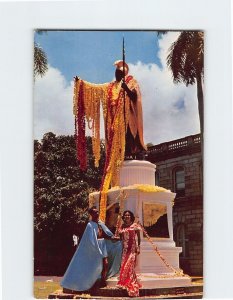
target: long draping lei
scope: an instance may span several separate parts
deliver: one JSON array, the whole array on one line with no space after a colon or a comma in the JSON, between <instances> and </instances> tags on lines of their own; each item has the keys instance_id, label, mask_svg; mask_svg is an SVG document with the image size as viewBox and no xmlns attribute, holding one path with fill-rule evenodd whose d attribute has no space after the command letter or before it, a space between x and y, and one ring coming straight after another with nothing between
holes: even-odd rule
<instances>
[{"instance_id":1,"label":"long draping lei","mask_svg":"<svg viewBox=\"0 0 233 300\"><path fill-rule=\"evenodd\" d=\"M100 100L106 98L106 92L108 84L103 84L99 85L91 84L87 82L80 79L81 80L75 80L74 84L73 107L73 112L75 116L75 134L76 140L77 158L79 161L81 170L85 170L87 161L86 160L86 124L91 131L92 135L92 147L93 153L95 160L95 165L97 168L99 164L100 154Z\"/></svg>"},{"instance_id":2,"label":"long draping lei","mask_svg":"<svg viewBox=\"0 0 233 300\"><path fill-rule=\"evenodd\" d=\"M78 105L77 114L75 118L75 134L77 137L76 143L77 153L77 158L80 162L80 168L81 170L85 170L87 165L87 158L85 150L86 148L85 125L86 127L85 119L84 102L83 83L84 82L80 82L80 85L78 90L77 88L78 94L78 100L79 98Z\"/></svg>"},{"instance_id":3,"label":"long draping lei","mask_svg":"<svg viewBox=\"0 0 233 300\"><path fill-rule=\"evenodd\" d=\"M128 124L129 112L130 107L129 102L122 88L115 84L116 82L101 84L95 84L89 83L80 79L74 81L73 111L75 115L75 129L77 156L80 163L81 170L85 170L87 165L86 152L86 120L89 129L92 131L92 147L95 160L95 166L98 168L100 156L100 103L102 103L105 127L106 151L106 157L103 177L100 189L100 220L105 221L106 215L107 193L109 189L110 185L115 186L119 183L119 170L124 160L125 148L125 141L126 129ZM128 76L126 79L126 85L134 77Z\"/></svg>"}]
</instances>

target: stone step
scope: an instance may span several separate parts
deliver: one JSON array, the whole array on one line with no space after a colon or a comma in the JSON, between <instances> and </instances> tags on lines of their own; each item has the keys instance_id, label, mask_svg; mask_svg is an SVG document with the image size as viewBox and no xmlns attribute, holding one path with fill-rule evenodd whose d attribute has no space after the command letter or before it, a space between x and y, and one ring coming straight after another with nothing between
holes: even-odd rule
<instances>
[{"instance_id":1,"label":"stone step","mask_svg":"<svg viewBox=\"0 0 233 300\"><path fill-rule=\"evenodd\" d=\"M48 297L48 299L94 299L112 300L116 299L114 300L141 299L189 299L201 299L203 298L203 294L202 292L198 293L194 293L180 294L177 295L173 294L164 295L152 296L141 297L141 296L136 298L128 297L115 297L117 296L110 297L98 296L94 296L83 294L77 295L79 294L65 294L60 291L61 292L50 294Z\"/></svg>"},{"instance_id":2,"label":"stone step","mask_svg":"<svg viewBox=\"0 0 233 300\"><path fill-rule=\"evenodd\" d=\"M140 289L140 294L139 298L154 299L199 299L203 297L203 284L192 284L194 285L183 287L168 288L146 289ZM129 299L128 295L125 289L119 289L106 287L104 288L95 289L88 294L80 292L70 291L66 291L65 293L61 290L56 291L49 295L48 299L125 299Z\"/></svg>"},{"instance_id":3,"label":"stone step","mask_svg":"<svg viewBox=\"0 0 233 300\"><path fill-rule=\"evenodd\" d=\"M173 276L169 274L162 274L159 276L153 273L139 273L138 276L139 281L143 287L143 289L153 289L156 287L156 289L163 288L186 287L192 285L192 278L188 276ZM112 288L116 286L119 279L118 277L112 277L107 280L107 286Z\"/></svg>"}]
</instances>

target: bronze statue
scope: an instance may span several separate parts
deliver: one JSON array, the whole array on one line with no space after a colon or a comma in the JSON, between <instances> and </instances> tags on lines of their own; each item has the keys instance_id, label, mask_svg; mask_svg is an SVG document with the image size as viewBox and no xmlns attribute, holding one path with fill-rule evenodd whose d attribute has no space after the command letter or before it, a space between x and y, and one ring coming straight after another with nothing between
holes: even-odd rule
<instances>
[{"instance_id":1,"label":"bronze statue","mask_svg":"<svg viewBox=\"0 0 233 300\"><path fill-rule=\"evenodd\" d=\"M124 100L129 102L129 115L126 133L125 156L126 159L131 157L135 158L137 154L141 152L146 149L143 139L143 123L142 112L141 95L138 83L132 76L128 75L128 71L129 69L127 64L122 61L115 62L116 69L115 74L116 82L122 82L121 86L124 90L126 95ZM125 65L125 73L124 75L123 64Z\"/></svg>"},{"instance_id":2,"label":"bronze statue","mask_svg":"<svg viewBox=\"0 0 233 300\"><path fill-rule=\"evenodd\" d=\"M74 102L73 111L75 115L76 133L77 156L80 163L80 169L85 171L87 162L86 155L85 133L87 126L92 132L92 144L93 154L95 158L95 166L98 167L100 156L100 104L102 104L105 129L105 144L106 154L105 163L100 191L101 193L100 205L101 217L104 221L106 213L107 193L110 186L113 187L119 185L119 171L124 160L138 158L138 154L146 149L143 139L143 125L142 114L141 95L138 83L132 76L128 74L129 68L123 60L119 60L114 63L116 67L115 74L115 80L109 83L99 84L94 84L75 77L74 88Z\"/></svg>"},{"instance_id":3,"label":"bronze statue","mask_svg":"<svg viewBox=\"0 0 233 300\"><path fill-rule=\"evenodd\" d=\"M116 66L115 75L115 81L105 84L93 84L83 80L84 95L90 98L90 90L92 90L91 94L97 94L101 100L104 112L106 148L106 151L111 150L108 146L110 142L113 129L114 120L119 119L119 114L123 114L123 119L120 121L124 122L125 130L125 148L120 151L124 151L124 159L131 159L136 158L138 154L146 150L146 147L143 140L143 124L142 109L140 88L137 82L129 73L129 68L127 64L120 59L113 64ZM86 101L99 102L96 98L92 99L84 99L84 106ZM75 77L76 84L80 79L79 77ZM96 127L97 121L94 121ZM73 110L76 112L77 109Z\"/></svg>"}]
</instances>

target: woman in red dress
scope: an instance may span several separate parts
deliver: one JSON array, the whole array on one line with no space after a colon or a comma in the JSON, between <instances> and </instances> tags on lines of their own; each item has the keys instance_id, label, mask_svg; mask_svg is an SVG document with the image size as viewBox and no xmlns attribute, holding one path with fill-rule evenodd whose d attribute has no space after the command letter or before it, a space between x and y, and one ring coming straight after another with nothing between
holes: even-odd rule
<instances>
[{"instance_id":1,"label":"woman in red dress","mask_svg":"<svg viewBox=\"0 0 233 300\"><path fill-rule=\"evenodd\" d=\"M140 231L139 233L140 228L138 224L134 223L135 218L133 213L127 209L123 214L122 218L123 222L124 222L119 230L119 234L122 241L123 247L121 265L120 271L119 280L116 287L122 288L126 288L127 292L130 297L139 297L139 289L141 285L138 281L137 276L135 270L137 256L140 252Z\"/></svg>"}]
</instances>

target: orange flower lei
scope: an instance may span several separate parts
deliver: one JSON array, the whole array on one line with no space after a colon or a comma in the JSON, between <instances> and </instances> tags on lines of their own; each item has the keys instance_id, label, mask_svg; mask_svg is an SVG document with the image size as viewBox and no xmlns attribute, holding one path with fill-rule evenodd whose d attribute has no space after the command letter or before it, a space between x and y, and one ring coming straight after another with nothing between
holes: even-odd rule
<instances>
[{"instance_id":1,"label":"orange flower lei","mask_svg":"<svg viewBox=\"0 0 233 300\"><path fill-rule=\"evenodd\" d=\"M103 111L105 121L106 145L106 158L104 172L100 190L101 194L100 205L100 220L105 221L106 214L107 192L111 183L113 187L118 184L119 178L119 170L124 159L125 147L125 141L126 129L128 124L129 106L129 100L125 101L124 92L120 83L116 86L116 82L105 84L92 84L80 79L74 83L73 110L75 117L75 131L77 150L77 157L80 162L80 166L83 171L86 167L86 152L85 145L86 141L85 134L85 119L87 122L88 126L92 131L92 146L95 159L95 165L97 168L100 156L100 100L102 101ZM125 79L127 84L133 77L129 76Z\"/></svg>"},{"instance_id":2,"label":"orange flower lei","mask_svg":"<svg viewBox=\"0 0 233 300\"><path fill-rule=\"evenodd\" d=\"M80 163L80 169L85 171L87 163L86 148L85 126L85 116L84 103L83 86L83 82L81 81L79 86L78 95L77 115L75 119L75 131L76 141L77 157Z\"/></svg>"},{"instance_id":3,"label":"orange flower lei","mask_svg":"<svg viewBox=\"0 0 233 300\"><path fill-rule=\"evenodd\" d=\"M93 84L80 79L78 80L75 79L74 82L73 107L73 113L75 116L75 132L77 148L80 148L79 144L83 142L86 128L85 121L87 121L88 128L91 130L92 138L92 147L93 153L95 160L95 165L97 168L99 164L100 154L100 100L106 98L106 91L109 84L108 83L102 84ZM86 150L82 147L81 151L79 156L77 149L77 157L82 165L83 171L85 168L85 164L82 164L82 159ZM80 136L79 131L82 127L82 133Z\"/></svg>"},{"instance_id":4,"label":"orange flower lei","mask_svg":"<svg viewBox=\"0 0 233 300\"><path fill-rule=\"evenodd\" d=\"M125 148L125 143L126 129L128 124L125 118L126 113L125 110L125 103L124 90L121 88L119 92L118 97L113 99L113 91L115 82L109 84L107 101L106 124L106 136L107 140L106 145L106 157L103 178L100 190L100 219L105 222L106 215L107 197L107 193L109 189L110 185L115 186L119 183L119 171L122 164L124 160ZM128 83L132 78L132 76L128 76L125 83Z\"/></svg>"}]
</instances>

